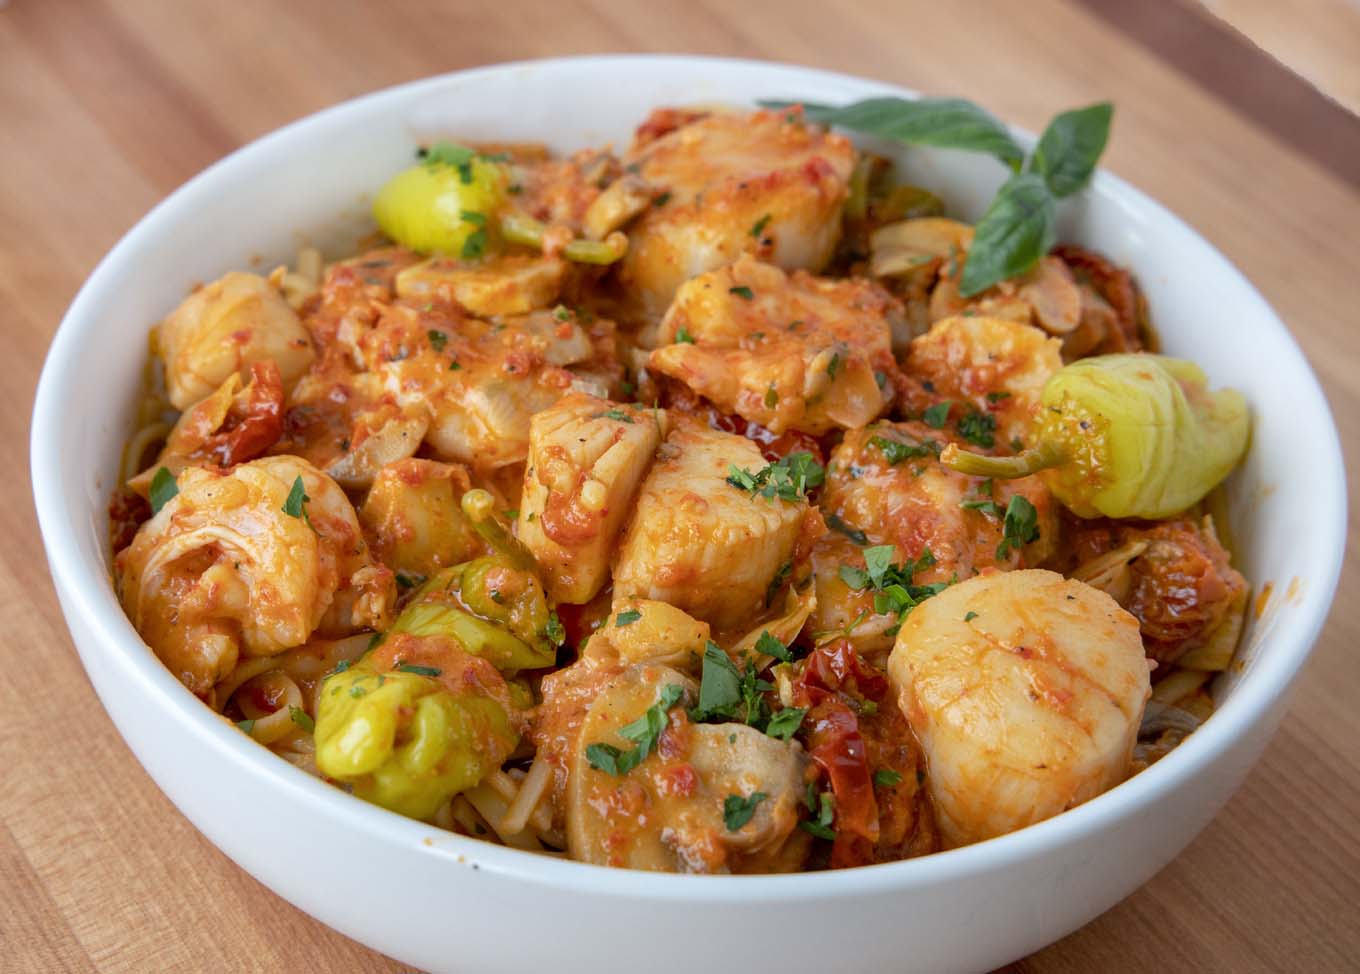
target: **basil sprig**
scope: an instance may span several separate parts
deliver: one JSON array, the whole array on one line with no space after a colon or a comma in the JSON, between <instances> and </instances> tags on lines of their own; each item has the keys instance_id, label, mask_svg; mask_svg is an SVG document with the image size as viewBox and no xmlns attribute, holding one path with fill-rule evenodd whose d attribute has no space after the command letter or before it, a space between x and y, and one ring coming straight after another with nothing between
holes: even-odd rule
<instances>
[{"instance_id":1,"label":"basil sprig","mask_svg":"<svg viewBox=\"0 0 1360 974\"><path fill-rule=\"evenodd\" d=\"M838 107L803 103L804 115L811 122L837 126L906 143L988 153L1006 165L1012 171L978 223L958 287L961 296L972 297L1001 281L1028 272L1056 241L1056 201L1080 191L1089 181L1108 139L1114 106L1106 102L1064 112L1050 121L1028 161L1003 124L974 103L955 98L905 99L881 96ZM765 107L784 108L796 102L761 102Z\"/></svg>"}]
</instances>

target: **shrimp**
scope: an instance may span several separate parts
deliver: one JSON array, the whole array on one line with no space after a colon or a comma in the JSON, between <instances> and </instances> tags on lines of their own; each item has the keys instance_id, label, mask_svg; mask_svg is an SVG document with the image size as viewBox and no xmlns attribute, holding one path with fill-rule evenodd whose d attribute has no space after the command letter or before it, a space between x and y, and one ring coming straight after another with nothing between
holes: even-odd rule
<instances>
[{"instance_id":1,"label":"shrimp","mask_svg":"<svg viewBox=\"0 0 1360 974\"><path fill-rule=\"evenodd\" d=\"M178 491L142 529L115 561L121 600L133 624L162 661L192 691L202 696L231 671L240 655L271 656L305 643L312 634L343 635L362 627L385 628L396 591L391 571L372 560L348 498L338 485L305 461L292 457L269 457L238 466L229 473L189 467L178 476Z\"/></svg>"},{"instance_id":2,"label":"shrimp","mask_svg":"<svg viewBox=\"0 0 1360 974\"><path fill-rule=\"evenodd\" d=\"M168 398L177 409L185 410L220 387L234 373L246 380L250 363L273 359L286 389L306 371L315 356L308 331L277 289L267 279L246 272L232 272L194 292L157 327L157 345L164 363Z\"/></svg>"},{"instance_id":3,"label":"shrimp","mask_svg":"<svg viewBox=\"0 0 1360 974\"><path fill-rule=\"evenodd\" d=\"M1151 683L1136 620L1104 592L1042 569L980 575L951 587L916 607L905 619L889 659L889 676L899 705L926 753L930 792L945 845L955 847L998 836L1045 819L1092 798L1121 782L1127 774Z\"/></svg>"}]
</instances>

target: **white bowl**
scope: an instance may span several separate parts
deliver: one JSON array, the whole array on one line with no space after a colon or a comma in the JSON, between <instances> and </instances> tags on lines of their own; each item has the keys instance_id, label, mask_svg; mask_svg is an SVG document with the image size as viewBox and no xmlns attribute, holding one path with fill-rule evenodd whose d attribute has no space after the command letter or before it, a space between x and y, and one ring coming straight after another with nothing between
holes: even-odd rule
<instances>
[{"instance_id":1,"label":"white bowl","mask_svg":"<svg viewBox=\"0 0 1360 974\"><path fill-rule=\"evenodd\" d=\"M78 294L54 339L38 390L31 443L35 499L49 562L70 631L98 695L141 763L181 811L231 858L277 893L330 926L403 962L429 970L631 969L657 973L720 966L787 971L987 969L1058 939L1107 909L1158 871L1207 823L1257 758L1284 711L1286 696L1326 616L1341 564L1345 534L1344 474L1337 434L1319 386L1285 327L1249 283L1194 231L1153 201L1106 172L1062 211L1062 239L1092 246L1136 270L1169 353L1197 360L1215 381L1244 390L1254 409L1253 447L1230 485L1233 531L1243 569L1256 586L1275 583L1268 611L1248 624L1239 667L1219 680L1220 710L1181 747L1147 771L1073 811L1003 838L921 859L839 872L761 877L695 877L619 871L537 856L443 832L371 806L294 769L214 716L161 666L125 618L111 586L105 514L145 357L145 333L194 284L234 268L289 259L301 237L351 246L367 217L363 198L410 160L417 137L456 134L472 139L546 140L559 151L626 137L653 105L787 97L836 103L876 94L911 94L885 85L798 67L708 58L647 56L568 59L497 66L409 84L329 109L245 147L186 184L152 211L104 259ZM905 152L907 173L940 192L955 213L975 219L1004 173L990 158L922 149Z\"/></svg>"}]
</instances>

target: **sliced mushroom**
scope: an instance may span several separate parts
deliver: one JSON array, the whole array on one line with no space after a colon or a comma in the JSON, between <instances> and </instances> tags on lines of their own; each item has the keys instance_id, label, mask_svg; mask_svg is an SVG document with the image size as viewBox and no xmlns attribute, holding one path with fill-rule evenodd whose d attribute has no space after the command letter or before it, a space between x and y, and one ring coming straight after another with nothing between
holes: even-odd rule
<instances>
[{"instance_id":1,"label":"sliced mushroom","mask_svg":"<svg viewBox=\"0 0 1360 974\"><path fill-rule=\"evenodd\" d=\"M796 869L794 859L769 855L796 835L797 809L802 796L806 757L797 742L782 742L743 724L691 725L680 706L673 707L654 752L626 773L615 775L591 766L586 750L596 743L627 751L635 745L618 730L645 715L670 685L679 684L692 699L694 682L670 667L645 664L630 668L605 686L588 711L571 755L566 800L568 848L573 858L599 864L669 872L729 872L751 867L770 868L783 862ZM735 812L742 805L750 816Z\"/></svg>"},{"instance_id":2,"label":"sliced mushroom","mask_svg":"<svg viewBox=\"0 0 1360 974\"><path fill-rule=\"evenodd\" d=\"M970 225L943 217L923 217L885 225L874 231L870 237L871 260L870 269L874 276L895 276L908 274L942 259L966 252L972 242L974 231Z\"/></svg>"}]
</instances>

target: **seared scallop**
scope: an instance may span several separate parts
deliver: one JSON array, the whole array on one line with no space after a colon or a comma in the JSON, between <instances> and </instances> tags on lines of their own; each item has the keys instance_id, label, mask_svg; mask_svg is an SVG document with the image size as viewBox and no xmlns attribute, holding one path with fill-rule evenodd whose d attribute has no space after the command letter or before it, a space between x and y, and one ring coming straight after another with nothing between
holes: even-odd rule
<instances>
[{"instance_id":1,"label":"seared scallop","mask_svg":"<svg viewBox=\"0 0 1360 974\"><path fill-rule=\"evenodd\" d=\"M808 505L806 500L759 496L728 481L733 468L759 472L767 464L756 445L743 437L706 429L677 429L669 435L641 488L614 564L615 598L648 598L670 603L719 630L736 629L762 611L782 568L790 563Z\"/></svg>"},{"instance_id":2,"label":"seared scallop","mask_svg":"<svg viewBox=\"0 0 1360 974\"><path fill-rule=\"evenodd\" d=\"M900 706L927 755L929 788L945 844L956 847L1001 835L1045 819L1099 795L1126 778L1149 688L1149 672L1136 620L1104 592L1045 570L1025 570L979 576L951 587L915 608L905 619L889 661L889 675Z\"/></svg>"},{"instance_id":3,"label":"seared scallop","mask_svg":"<svg viewBox=\"0 0 1360 974\"><path fill-rule=\"evenodd\" d=\"M665 344L651 353L647 367L679 380L723 409L779 433L792 429L819 435L834 429L862 427L882 413L891 401L895 368L891 347L891 318L902 313L898 302L871 281L821 279L801 271L788 276L775 266L744 257L733 265L698 276L681 287L660 328L659 338Z\"/></svg>"},{"instance_id":4,"label":"seared scallop","mask_svg":"<svg viewBox=\"0 0 1360 974\"><path fill-rule=\"evenodd\" d=\"M644 123L626 161L645 182L663 191L656 204L632 225L629 250L621 272L626 285L637 292L648 312L659 317L684 281L750 253L785 268L820 269L830 258L841 233L841 212L856 154L848 139L804 124L795 111L685 115L662 109L664 124Z\"/></svg>"}]
</instances>

